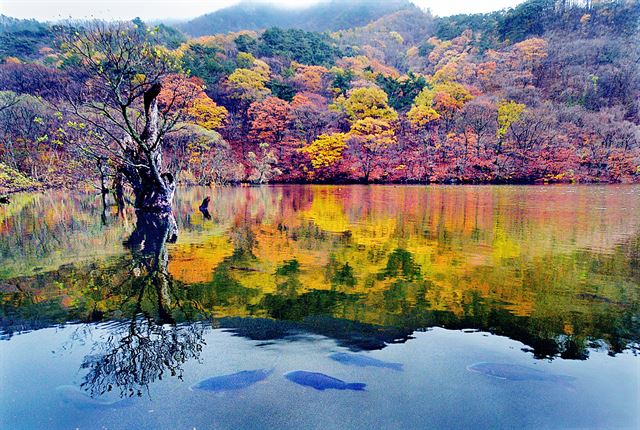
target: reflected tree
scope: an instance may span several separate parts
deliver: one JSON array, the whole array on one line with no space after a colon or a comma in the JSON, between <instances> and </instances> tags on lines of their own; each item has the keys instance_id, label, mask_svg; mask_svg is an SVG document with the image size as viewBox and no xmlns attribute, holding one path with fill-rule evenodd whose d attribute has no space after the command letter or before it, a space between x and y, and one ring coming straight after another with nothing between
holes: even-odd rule
<instances>
[{"instance_id":1,"label":"reflected tree","mask_svg":"<svg viewBox=\"0 0 640 430\"><path fill-rule=\"evenodd\" d=\"M168 256L167 243L174 243L177 239L178 228L172 213L155 213L139 211L137 215L137 223L134 231L124 245L131 250L134 264L132 273L141 281L137 289L136 310L141 310L144 294L155 293L157 317L160 324L175 323L175 321L165 307L171 305L171 298L170 291L173 286L171 277L167 270L168 264Z\"/></svg>"},{"instance_id":2,"label":"reflected tree","mask_svg":"<svg viewBox=\"0 0 640 430\"><path fill-rule=\"evenodd\" d=\"M182 365L188 360L198 358L204 345L203 335L205 328L204 323L176 323L176 313L182 318L193 313L188 307L168 271L168 255L167 244L177 240L177 226L172 213L152 213L139 211L135 230L124 244L132 253L131 276L126 279L125 284L114 287L118 297L123 297L119 310L131 320L113 325L105 342L94 346L94 353L86 357L80 367L87 371L81 386L93 396L98 396L112 390L119 390L121 396L141 396L148 388L149 384L166 376L182 378Z\"/></svg>"},{"instance_id":3,"label":"reflected tree","mask_svg":"<svg viewBox=\"0 0 640 430\"><path fill-rule=\"evenodd\" d=\"M300 264L296 258L286 261L277 268L275 273L276 277L276 289L279 295L293 297L297 295L299 290L303 289L303 286L299 279L300 269Z\"/></svg>"},{"instance_id":4,"label":"reflected tree","mask_svg":"<svg viewBox=\"0 0 640 430\"><path fill-rule=\"evenodd\" d=\"M230 234L234 249L232 255L228 260L233 268L238 269L250 270L250 265L256 262L257 258L254 253L254 249L258 243L257 242L256 235L249 224L243 221L241 224L232 228Z\"/></svg>"},{"instance_id":5,"label":"reflected tree","mask_svg":"<svg viewBox=\"0 0 640 430\"><path fill-rule=\"evenodd\" d=\"M357 282L354 273L353 267L347 262L343 264L337 261L335 257L332 255L329 261L325 268L325 277L331 284L333 288L341 288L341 287L349 289L354 287Z\"/></svg>"},{"instance_id":6,"label":"reflected tree","mask_svg":"<svg viewBox=\"0 0 640 430\"><path fill-rule=\"evenodd\" d=\"M380 280L390 278L401 277L408 280L421 279L421 267L416 263L412 254L408 251L399 247L389 255L387 264L384 270L379 273L378 277Z\"/></svg>"},{"instance_id":7,"label":"reflected tree","mask_svg":"<svg viewBox=\"0 0 640 430\"><path fill-rule=\"evenodd\" d=\"M111 331L106 341L97 347L98 351L84 358L81 368L87 371L81 386L93 396L98 396L113 390L119 390L121 397L142 396L150 384L167 376L182 378L183 371L182 366L186 361L198 358L204 345L203 335L206 327L203 323L199 323L164 326L156 324L152 319L142 317L132 319L129 323L121 324Z\"/></svg>"}]
</instances>

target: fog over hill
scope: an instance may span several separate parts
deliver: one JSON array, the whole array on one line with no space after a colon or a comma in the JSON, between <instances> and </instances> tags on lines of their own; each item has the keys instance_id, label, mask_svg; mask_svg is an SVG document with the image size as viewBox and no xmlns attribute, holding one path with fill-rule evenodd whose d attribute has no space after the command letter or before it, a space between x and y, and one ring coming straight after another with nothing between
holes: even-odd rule
<instances>
[{"instance_id":1,"label":"fog over hill","mask_svg":"<svg viewBox=\"0 0 640 430\"><path fill-rule=\"evenodd\" d=\"M243 30L257 30L271 27L292 28L303 29L309 31L332 31L362 26L383 16L404 9L413 9L417 13L421 13L418 7L407 0L355 0L349 1L331 0L300 8L282 7L267 3L246 1L239 4L216 11L177 25L181 30L190 35L197 36Z\"/></svg>"}]
</instances>

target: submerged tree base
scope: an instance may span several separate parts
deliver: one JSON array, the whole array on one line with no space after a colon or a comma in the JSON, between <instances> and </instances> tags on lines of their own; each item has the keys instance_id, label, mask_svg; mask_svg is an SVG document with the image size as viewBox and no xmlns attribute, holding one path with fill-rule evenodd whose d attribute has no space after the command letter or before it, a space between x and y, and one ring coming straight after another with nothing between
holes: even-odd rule
<instances>
[{"instance_id":1,"label":"submerged tree base","mask_svg":"<svg viewBox=\"0 0 640 430\"><path fill-rule=\"evenodd\" d=\"M158 212L138 210L136 212L137 219L136 226L129 239L123 244L133 252L137 251L144 256L163 259L166 252L165 244L176 242L178 234L178 228L174 217L171 211L163 212Z\"/></svg>"}]
</instances>

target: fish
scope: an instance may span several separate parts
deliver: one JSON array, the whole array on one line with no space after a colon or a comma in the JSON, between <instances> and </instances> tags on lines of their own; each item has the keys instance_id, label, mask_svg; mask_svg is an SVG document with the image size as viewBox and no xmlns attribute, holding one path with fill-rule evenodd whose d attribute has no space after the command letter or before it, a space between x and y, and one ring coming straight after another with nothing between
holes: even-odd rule
<instances>
[{"instance_id":1,"label":"fish","mask_svg":"<svg viewBox=\"0 0 640 430\"><path fill-rule=\"evenodd\" d=\"M129 398L113 401L102 400L93 398L76 386L72 385L62 385L55 388L63 404L74 406L79 409L117 409L131 406L134 402L134 398Z\"/></svg>"},{"instance_id":2,"label":"fish","mask_svg":"<svg viewBox=\"0 0 640 430\"><path fill-rule=\"evenodd\" d=\"M363 355L359 354L341 353L333 353L329 358L342 364L347 365L361 367L372 367L385 368L399 371L403 371L403 364L391 362L387 362Z\"/></svg>"},{"instance_id":3,"label":"fish","mask_svg":"<svg viewBox=\"0 0 640 430\"><path fill-rule=\"evenodd\" d=\"M290 372L283 376L289 380L297 384L314 388L315 389L321 391L328 389L345 390L364 391L367 384L355 382L353 383L348 383L336 378L320 373L299 370Z\"/></svg>"},{"instance_id":4,"label":"fish","mask_svg":"<svg viewBox=\"0 0 640 430\"><path fill-rule=\"evenodd\" d=\"M576 379L568 375L552 374L541 370L515 364L503 363L498 363L480 362L468 366L467 369L472 372L476 372L490 377L512 381L546 381L560 384L568 388L574 388L570 383Z\"/></svg>"},{"instance_id":5,"label":"fish","mask_svg":"<svg viewBox=\"0 0 640 430\"><path fill-rule=\"evenodd\" d=\"M255 370L246 370L231 374L211 377L212 378L205 379L195 384L190 387L191 390L198 390L216 392L238 390L246 388L266 379L271 374L273 370L261 369Z\"/></svg>"}]
</instances>

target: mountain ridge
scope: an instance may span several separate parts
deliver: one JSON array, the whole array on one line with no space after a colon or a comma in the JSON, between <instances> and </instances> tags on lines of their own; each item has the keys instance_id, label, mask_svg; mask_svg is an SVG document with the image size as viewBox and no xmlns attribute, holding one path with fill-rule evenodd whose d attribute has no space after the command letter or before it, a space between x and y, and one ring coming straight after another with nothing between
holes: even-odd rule
<instances>
[{"instance_id":1,"label":"mountain ridge","mask_svg":"<svg viewBox=\"0 0 640 430\"><path fill-rule=\"evenodd\" d=\"M354 0L347 3L336 0L331 0L300 8L290 8L250 1L245 1L235 5L206 14L183 23L173 23L177 28L192 36L200 36L244 30L259 30L273 27L303 29L307 31L336 31L365 25L386 15L408 8L419 8L407 0L390 0L383 2L372 0Z\"/></svg>"}]
</instances>

